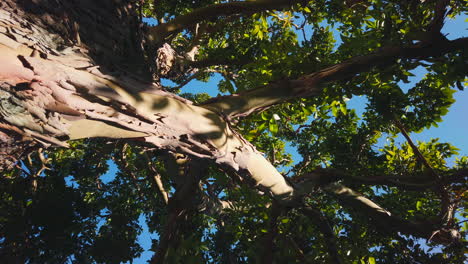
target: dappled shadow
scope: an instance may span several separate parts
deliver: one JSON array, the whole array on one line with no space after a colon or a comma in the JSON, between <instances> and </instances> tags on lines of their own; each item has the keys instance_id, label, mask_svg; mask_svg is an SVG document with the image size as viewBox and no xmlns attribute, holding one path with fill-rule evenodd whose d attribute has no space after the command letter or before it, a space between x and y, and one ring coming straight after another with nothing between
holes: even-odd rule
<instances>
[{"instance_id":1,"label":"dappled shadow","mask_svg":"<svg viewBox=\"0 0 468 264\"><path fill-rule=\"evenodd\" d=\"M190 148L203 147L213 158L218 148L224 148L236 135L221 116L215 112L193 105L186 100L164 91L145 77L144 71L149 73L148 64L144 59L139 28L139 18L134 8L126 1L114 0L92 1L88 0L78 1L54 1L50 0L24 1L5 0L1 5L8 12L15 15L19 23L25 18L31 24L25 23L25 27L30 24L46 30L38 30L31 36L31 40L42 39L39 33L44 33L43 47L51 47L48 59L44 60L25 54L24 59L27 63L23 65L45 81L27 89L33 92L37 89L45 89L54 94L54 98L44 98L51 101L46 108L42 107L41 111L48 111L56 113L73 126L67 130L73 130L74 139L90 137L125 138L142 137L142 135L155 133L159 138L166 138L170 145L175 138L183 142L182 135L188 135ZM88 50L91 61L88 66L82 66L77 61L84 58L80 52L76 52L77 60L73 52L61 57L66 59L69 54L71 59L62 64L57 58L69 48L78 49ZM65 127L59 133L55 130L49 132L37 131L37 137L47 136L48 143L57 144L67 140ZM156 123L165 128L160 131ZM57 35L63 39L56 40ZM32 123L40 122L35 119ZM34 80L27 80L32 84ZM119 119L121 114L124 120Z\"/></svg>"}]
</instances>

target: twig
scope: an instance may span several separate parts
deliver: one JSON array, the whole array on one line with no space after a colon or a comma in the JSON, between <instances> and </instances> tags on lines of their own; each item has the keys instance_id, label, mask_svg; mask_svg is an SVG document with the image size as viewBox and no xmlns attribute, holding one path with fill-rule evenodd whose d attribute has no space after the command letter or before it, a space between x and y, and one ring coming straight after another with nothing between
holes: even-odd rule
<instances>
[{"instance_id":1,"label":"twig","mask_svg":"<svg viewBox=\"0 0 468 264\"><path fill-rule=\"evenodd\" d=\"M286 234L282 234L282 238L287 241L284 242L287 242L293 246L293 247L296 251L297 258L302 261L303 261L307 260L305 258L304 251L303 251L292 237ZM304 263L306 262L301 262Z\"/></svg>"},{"instance_id":2,"label":"twig","mask_svg":"<svg viewBox=\"0 0 468 264\"><path fill-rule=\"evenodd\" d=\"M413 142L403 125L399 120L395 118L394 123L396 126L401 132L405 138L415 154L417 159L423 164L424 164L431 173L435 178L440 179L440 177L434 170L419 150L418 148Z\"/></svg>"},{"instance_id":3,"label":"twig","mask_svg":"<svg viewBox=\"0 0 468 264\"><path fill-rule=\"evenodd\" d=\"M451 203L447 188L443 185L442 181L442 177L436 173L411 139L403 125L399 120L395 118L394 122L405 138L415 154L417 159L426 166L429 171L438 181L438 190L441 200L441 209L440 216L443 225L448 225L452 222L454 214L453 213L454 208L452 203Z\"/></svg>"},{"instance_id":4,"label":"twig","mask_svg":"<svg viewBox=\"0 0 468 264\"><path fill-rule=\"evenodd\" d=\"M160 174L153 165L151 160L147 154L147 152L144 152L143 155L147 161L148 167L153 174L152 177L148 175L153 181L156 186L159 193L162 197L165 204L168 205L169 201L169 196L165 189L162 181L162 177Z\"/></svg>"}]
</instances>

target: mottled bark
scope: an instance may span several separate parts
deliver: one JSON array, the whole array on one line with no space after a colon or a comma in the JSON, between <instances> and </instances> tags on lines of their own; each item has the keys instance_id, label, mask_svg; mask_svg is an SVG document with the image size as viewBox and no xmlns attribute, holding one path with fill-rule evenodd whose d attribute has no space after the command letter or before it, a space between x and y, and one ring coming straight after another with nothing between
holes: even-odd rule
<instances>
[{"instance_id":1,"label":"mottled bark","mask_svg":"<svg viewBox=\"0 0 468 264\"><path fill-rule=\"evenodd\" d=\"M1 11L3 32L11 32L14 27L14 33L1 34L0 43L0 56L3 63L0 67L2 103L5 107L1 113L1 122L8 133L46 146L58 146L67 147L67 140L94 137L119 138L138 138L160 149L186 153L198 157L212 160L218 164L236 172L279 199L287 201L293 196L293 189L268 161L235 131L231 128L221 115L202 107L195 106L189 101L163 90L155 84L134 78L123 69L118 74L104 74L109 67L106 63L95 64L93 49L71 43L68 48L59 50L55 44L59 42L63 45L67 41L39 26L26 21L23 17L7 11ZM43 56L34 56L37 52ZM47 37L47 42L40 42Z\"/></svg>"}]
</instances>

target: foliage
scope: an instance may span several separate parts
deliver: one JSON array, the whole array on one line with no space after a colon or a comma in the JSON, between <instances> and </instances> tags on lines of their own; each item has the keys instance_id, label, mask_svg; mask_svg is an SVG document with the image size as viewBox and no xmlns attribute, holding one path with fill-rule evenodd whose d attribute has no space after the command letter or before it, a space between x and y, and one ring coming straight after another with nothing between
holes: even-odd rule
<instances>
[{"instance_id":1,"label":"foliage","mask_svg":"<svg viewBox=\"0 0 468 264\"><path fill-rule=\"evenodd\" d=\"M401 122L407 132L418 132L440 123L454 101L452 93L466 81L467 50L424 61L404 59L393 65L378 67L349 79L328 84L319 96L287 102L237 121L234 127L288 177L321 168L340 169L350 176L340 180L402 218L414 221L438 216L441 199L434 187L415 191L382 182L365 182L381 175L401 177L410 185L424 184L434 179L429 169L422 163L409 143L401 143L401 131L394 122ZM164 186L170 196L174 195L177 183L165 162L165 153L148 149L136 142L95 140L74 141L70 149L47 150L45 165L38 152L22 161L15 169L0 177L0 258L19 256L31 263L64 263L68 261L82 263L115 263L132 261L144 251L139 239L146 227L154 239L152 249L156 250L171 212L157 188L154 178L156 171L161 174ZM266 11L235 17L222 17L202 22L206 30L199 40L198 61L208 60L224 62L199 69L207 73L198 78L204 80L213 75L222 76L218 89L220 93L238 93L282 79L292 79L353 57L370 53L386 46L404 46L422 38L421 30L431 25L435 1L350 1L320 0L281 11ZM200 188L180 229L178 239L168 253L167 263L260 263L267 235L271 233L272 199L247 184L237 182L211 164L207 164L206 172L201 178ZM366 216L345 208L333 197L319 190L305 198L307 204L320 210L332 224L339 252L348 263L463 263L466 240L467 217L466 182L460 181L446 185L451 198L459 200L454 225L463 225L462 244L454 243L443 247L370 224ZM277 263L330 263L326 240L320 229L297 209L283 211L277 220L278 225L272 254ZM440 177L448 177L468 168L468 157L458 156L456 146L432 138L427 142L416 142L417 147L430 166ZM167 21L198 8L222 1L165 1L144 1L142 14ZM185 30L173 36L171 44L179 51L188 51L197 37L191 30ZM233 201L235 206L218 214L207 213L206 199ZM450 3L452 17L468 13L467 2L456 0ZM362 114L351 107L351 100L364 97L367 102ZM209 96L201 92L184 96L198 103L207 100ZM415 81L415 70L427 72L420 80ZM298 154L291 155L291 146L297 148ZM39 171L44 164L48 169ZM380 143L388 137L386 145Z\"/></svg>"}]
</instances>

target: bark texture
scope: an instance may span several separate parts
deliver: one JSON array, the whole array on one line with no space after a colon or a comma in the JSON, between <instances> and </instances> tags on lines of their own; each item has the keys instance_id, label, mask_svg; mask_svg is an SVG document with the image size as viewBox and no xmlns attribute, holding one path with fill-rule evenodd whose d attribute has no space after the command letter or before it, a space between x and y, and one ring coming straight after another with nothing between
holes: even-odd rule
<instances>
[{"instance_id":1,"label":"bark texture","mask_svg":"<svg viewBox=\"0 0 468 264\"><path fill-rule=\"evenodd\" d=\"M164 91L156 84L134 77L122 68L117 75L109 70L109 62L96 63L98 57L95 48L88 48L95 40L90 38L87 45L81 45L49 32L53 30L40 23L34 24L24 19L25 14L18 15L7 9L2 14L3 31L15 33L3 34L0 42L2 66L0 75L3 111L1 112L3 129L8 131L7 135L13 135L48 146L58 146L67 147L66 140L94 137L121 138L138 138L161 149L182 152L201 158L210 159L230 170L235 171L280 199L289 199L292 195L293 189L267 160L248 142L232 129L222 116L208 109L194 105L189 101ZM58 47L69 43L65 49ZM6 2L10 6L14 6L12 2Z\"/></svg>"}]
</instances>

